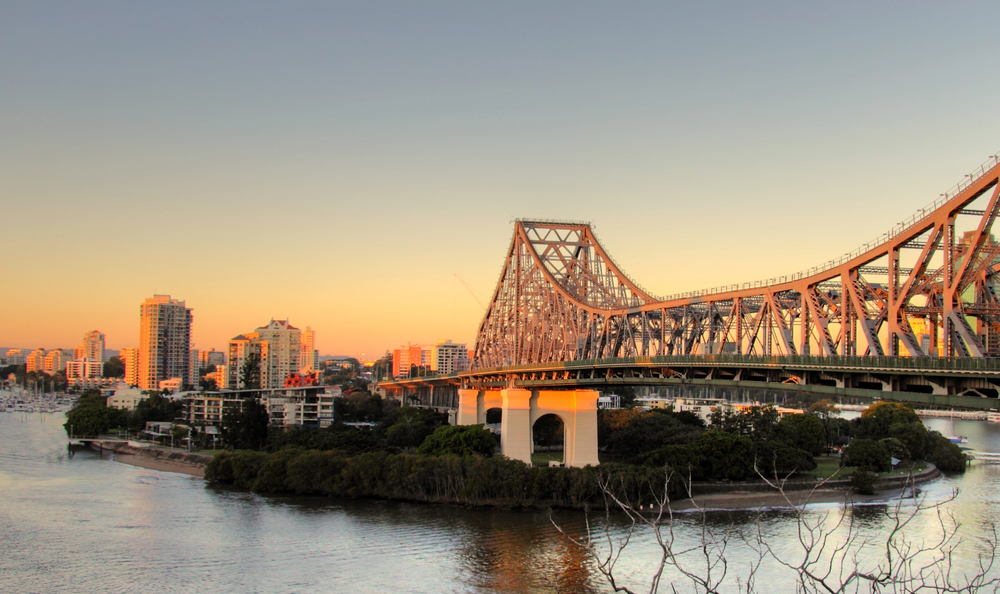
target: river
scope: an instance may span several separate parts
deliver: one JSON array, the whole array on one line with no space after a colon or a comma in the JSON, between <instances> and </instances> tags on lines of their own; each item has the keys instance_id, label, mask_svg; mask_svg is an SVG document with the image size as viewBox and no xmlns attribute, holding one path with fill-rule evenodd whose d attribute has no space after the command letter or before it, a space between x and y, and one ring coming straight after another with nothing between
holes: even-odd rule
<instances>
[{"instance_id":1,"label":"river","mask_svg":"<svg viewBox=\"0 0 1000 594\"><path fill-rule=\"evenodd\" d=\"M292 498L272 499L248 493L207 487L202 479L121 464L84 450L69 458L59 415L0 414L0 591L17 592L610 592L589 558L554 530L545 511L471 510L456 506ZM957 564L967 568L992 523L1000 522L1000 466L974 466L963 476L945 478L924 487L930 499L944 497L956 487L962 491L946 508L963 524L961 535L967 540ZM649 533L640 533L627 548L616 572L631 585L641 586L649 576L657 548ZM971 447L1000 453L1000 425L969 421L934 419L927 424L944 432L968 435ZM794 522L788 512L766 512L758 525L779 552L795 553ZM884 504L854 511L862 529L873 535L885 534ZM749 512L720 512L709 515L709 524L717 529L732 524L749 533L757 516ZM767 582L758 577L758 591L778 591L792 586L791 578L770 565L765 563ZM586 529L582 513L560 512L555 516L568 532L579 536ZM699 516L686 514L677 521L679 540L695 542ZM752 558L746 545L733 541L729 550L730 576L741 574L736 566ZM927 534L933 524L927 517L911 526L915 538ZM614 536L623 536L625 527L618 518L609 527ZM836 509L836 505L817 506L811 517Z\"/></svg>"}]
</instances>

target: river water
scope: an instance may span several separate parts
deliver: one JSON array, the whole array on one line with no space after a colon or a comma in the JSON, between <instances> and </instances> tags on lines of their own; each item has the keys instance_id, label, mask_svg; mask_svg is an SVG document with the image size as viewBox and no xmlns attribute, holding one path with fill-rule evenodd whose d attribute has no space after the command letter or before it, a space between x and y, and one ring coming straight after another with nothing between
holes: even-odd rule
<instances>
[{"instance_id":1,"label":"river water","mask_svg":"<svg viewBox=\"0 0 1000 594\"><path fill-rule=\"evenodd\" d=\"M128 466L83 450L67 457L65 434L56 415L0 414L0 590L7 592L601 592L611 591L589 557L554 530L546 512L465 509L457 506L313 499L268 499L248 493L207 487L201 478ZM974 466L963 476L946 478L924 487L929 499L946 497L956 486L962 492L946 508L962 523L961 534L966 541L957 560L960 569L969 567L992 523L1000 521L1000 466ZM774 511L760 517L750 512L719 512L708 515L708 524L718 530L730 524L747 533L758 525L779 554L795 555L795 523L788 512ZM628 584L645 590L658 549L650 533L639 533L624 552L615 573ZM943 432L967 435L972 448L1000 452L1000 424L934 419L927 424ZM876 539L886 531L885 506L876 504L853 512L862 530ZM792 578L767 561L757 579L757 591L782 591L793 587ZM752 556L747 545L733 540L727 553L731 588ZM677 520L676 533L682 542L697 542L699 516L688 513ZM555 519L571 534L581 536L586 528L583 513L558 512ZM931 535L934 522L924 517L910 527L914 539ZM618 517L608 527L614 537L622 536L626 528ZM811 518L838 508L830 504L817 506ZM597 519L592 530L599 535L603 525Z\"/></svg>"}]
</instances>

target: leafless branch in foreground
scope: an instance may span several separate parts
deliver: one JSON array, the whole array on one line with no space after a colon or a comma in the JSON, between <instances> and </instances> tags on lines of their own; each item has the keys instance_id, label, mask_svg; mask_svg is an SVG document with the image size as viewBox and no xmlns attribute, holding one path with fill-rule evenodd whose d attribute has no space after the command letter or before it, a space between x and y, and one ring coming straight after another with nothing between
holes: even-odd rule
<instances>
[{"instance_id":1,"label":"leafless branch in foreground","mask_svg":"<svg viewBox=\"0 0 1000 594\"><path fill-rule=\"evenodd\" d=\"M838 475L817 482L799 498L791 497L786 477L758 475L772 488L795 518L795 551L780 550L769 542L764 529L764 509L759 509L752 534L745 534L733 523L722 525L710 521L708 512L693 499L690 477L684 484L698 529L694 544L678 539L679 526L668 488L673 474L668 468L662 485L642 484L652 495L651 506L639 502L630 492L623 476L602 472L598 482L604 498L603 528L595 530L588 513L584 536L572 538L552 519L554 527L574 545L589 551L597 569L616 593L659 592L662 585L670 592L688 591L711 594L724 590L753 594L762 564L769 558L787 572L781 577L794 580L796 591L804 594L891 593L972 593L1000 591L1000 576L993 572L998 543L996 526L988 526L989 535L979 544L979 556L969 571L959 569L960 524L947 506L957 498L957 490L942 500L932 501L916 491L911 475L898 497L883 507L858 508L848 492L838 508L822 511L807 508L819 491ZM638 591L623 584L617 568L632 540L650 534L660 551L647 586ZM857 517L860 510L882 515L884 530L875 534L863 528ZM749 553L745 567L731 568L726 553L732 544L745 544ZM628 520L622 532L612 531L614 514L624 514ZM689 532L691 523L684 523L683 531ZM772 584L763 591L774 591Z\"/></svg>"},{"instance_id":2,"label":"leafless branch in foreground","mask_svg":"<svg viewBox=\"0 0 1000 594\"><path fill-rule=\"evenodd\" d=\"M599 485L605 500L603 530L595 534L588 515L585 535L579 539L571 537L552 519L554 527L572 543L589 551L595 561L596 567L616 592L636 593L636 591L620 583L614 572L622 554L637 533L651 533L660 552L646 591L651 594L659 591L666 571L671 569L682 577L696 592L715 593L730 574L726 551L733 540L744 541L743 536L734 524L727 524L720 527L710 522L708 512L691 499L694 515L697 519L698 539L693 543L680 542L676 530L677 520L670 496L670 483L673 473L668 470L662 485L644 484L650 494L651 500L649 506L634 500L627 494L629 486L623 478L610 473L602 473L599 478ZM738 592L753 592L754 578L764 554L763 549L756 549L759 553L756 559L750 561L745 576L735 576ZM623 534L617 536L612 533L612 513L624 513L629 520ZM672 581L668 585L671 592L677 592L682 583ZM684 483L689 499L691 481L687 479Z\"/></svg>"}]
</instances>

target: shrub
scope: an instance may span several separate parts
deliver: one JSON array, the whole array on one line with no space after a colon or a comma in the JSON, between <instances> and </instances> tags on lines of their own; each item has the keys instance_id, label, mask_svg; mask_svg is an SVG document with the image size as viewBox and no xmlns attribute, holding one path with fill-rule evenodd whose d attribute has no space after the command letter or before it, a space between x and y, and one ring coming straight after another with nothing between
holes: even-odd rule
<instances>
[{"instance_id":1,"label":"shrub","mask_svg":"<svg viewBox=\"0 0 1000 594\"><path fill-rule=\"evenodd\" d=\"M340 451L306 451L288 462L286 473L286 488L290 491L300 495L319 494L330 494L334 492L335 479L340 475L347 463L346 456Z\"/></svg>"},{"instance_id":2,"label":"shrub","mask_svg":"<svg viewBox=\"0 0 1000 594\"><path fill-rule=\"evenodd\" d=\"M205 467L204 478L210 483L215 483L219 482L231 484L234 479L232 462L233 454L230 452L221 452L214 456Z\"/></svg>"},{"instance_id":3,"label":"shrub","mask_svg":"<svg viewBox=\"0 0 1000 594\"><path fill-rule=\"evenodd\" d=\"M231 460L232 468L233 484L238 487L246 489L251 489L256 481L257 475L267 457L266 453L254 451L240 451L233 454Z\"/></svg>"},{"instance_id":4,"label":"shrub","mask_svg":"<svg viewBox=\"0 0 1000 594\"><path fill-rule=\"evenodd\" d=\"M281 493L287 490L286 480L287 476L287 468L290 461L301 455L303 451L298 448L290 447L268 456L263 461L252 484L252 490L261 493Z\"/></svg>"}]
</instances>

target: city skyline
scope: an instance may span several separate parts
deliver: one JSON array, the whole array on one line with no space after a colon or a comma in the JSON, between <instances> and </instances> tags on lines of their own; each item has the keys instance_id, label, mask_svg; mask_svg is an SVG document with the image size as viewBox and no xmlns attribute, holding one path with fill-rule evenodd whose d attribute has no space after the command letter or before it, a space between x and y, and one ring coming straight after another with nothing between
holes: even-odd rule
<instances>
[{"instance_id":1,"label":"city skyline","mask_svg":"<svg viewBox=\"0 0 1000 594\"><path fill-rule=\"evenodd\" d=\"M111 350L138 345L137 304L154 294L171 294L194 309L193 348L225 350L229 339L267 319L289 319L316 329L319 352L374 358L406 341L428 344L447 338L471 346L497 278L515 217L591 221L626 273L660 295L792 273L838 257L880 234L945 191L1000 147L991 101L999 83L981 73L998 48L988 25L1000 12L993 4L878 6L713 5L701 6L567 4L484 6L439 3L420 6L299 4L299 10L261 5L90 6L30 4L0 8L0 72L9 83L0 91L0 127L6 140L0 171L6 290L0 293L0 345L23 348L71 348L84 330L101 329ZM73 263L79 252L88 254L87 267Z\"/></svg>"}]
</instances>

